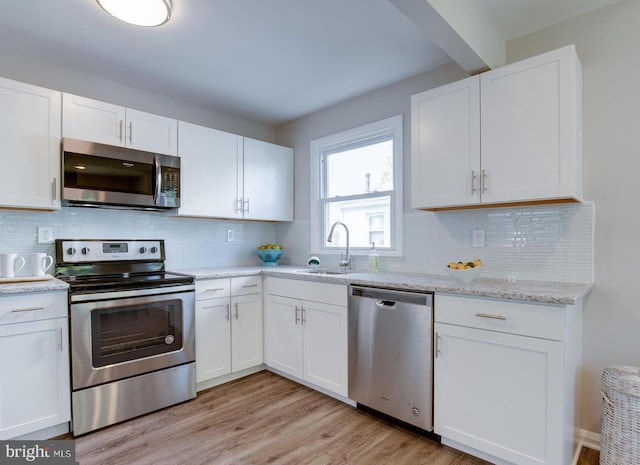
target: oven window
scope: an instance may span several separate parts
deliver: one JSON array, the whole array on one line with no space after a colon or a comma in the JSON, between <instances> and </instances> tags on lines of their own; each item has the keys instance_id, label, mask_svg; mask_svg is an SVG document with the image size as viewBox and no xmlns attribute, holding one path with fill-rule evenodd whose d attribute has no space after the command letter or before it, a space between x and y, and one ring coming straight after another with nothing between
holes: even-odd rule
<instances>
[{"instance_id":1,"label":"oven window","mask_svg":"<svg viewBox=\"0 0 640 465\"><path fill-rule=\"evenodd\" d=\"M172 300L96 309L91 314L92 350L92 364L95 368L174 351L182 349L183 334L182 301L178 299Z\"/></svg>"}]
</instances>

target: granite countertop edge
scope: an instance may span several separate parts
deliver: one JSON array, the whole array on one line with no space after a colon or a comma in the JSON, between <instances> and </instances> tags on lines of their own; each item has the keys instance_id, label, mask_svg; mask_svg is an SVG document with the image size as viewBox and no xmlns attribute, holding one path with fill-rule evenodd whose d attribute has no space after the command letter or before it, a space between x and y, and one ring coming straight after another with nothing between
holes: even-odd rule
<instances>
[{"instance_id":1,"label":"granite countertop edge","mask_svg":"<svg viewBox=\"0 0 640 465\"><path fill-rule=\"evenodd\" d=\"M0 295L6 295L26 293L41 292L68 291L69 285L65 282L55 278L43 281L25 281L10 283L4 283L0 284Z\"/></svg>"},{"instance_id":2,"label":"granite countertop edge","mask_svg":"<svg viewBox=\"0 0 640 465\"><path fill-rule=\"evenodd\" d=\"M307 267L286 265L270 267L258 266L246 266L215 268L199 268L176 270L179 272L193 275L196 280L255 275L259 274L270 276L301 280L341 284L349 284L421 291L508 300L534 302L561 305L574 305L589 293L593 287L593 283L582 283L538 281L521 281L513 282L501 279L480 277L471 283L461 283L446 275L436 275L420 273L392 272L383 272L375 273L354 271L344 274L319 274L309 273Z\"/></svg>"}]
</instances>

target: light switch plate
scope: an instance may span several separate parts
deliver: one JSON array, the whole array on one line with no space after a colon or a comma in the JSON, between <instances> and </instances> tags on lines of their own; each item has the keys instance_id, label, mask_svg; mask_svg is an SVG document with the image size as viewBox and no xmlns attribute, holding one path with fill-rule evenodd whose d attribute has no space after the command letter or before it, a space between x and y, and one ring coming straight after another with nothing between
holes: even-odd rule
<instances>
[{"instance_id":1,"label":"light switch plate","mask_svg":"<svg viewBox=\"0 0 640 465\"><path fill-rule=\"evenodd\" d=\"M483 229L474 229L472 232L472 247L477 248L485 247L485 230Z\"/></svg>"},{"instance_id":2,"label":"light switch plate","mask_svg":"<svg viewBox=\"0 0 640 465\"><path fill-rule=\"evenodd\" d=\"M227 242L231 242L235 240L235 233L234 229L227 229Z\"/></svg>"}]
</instances>

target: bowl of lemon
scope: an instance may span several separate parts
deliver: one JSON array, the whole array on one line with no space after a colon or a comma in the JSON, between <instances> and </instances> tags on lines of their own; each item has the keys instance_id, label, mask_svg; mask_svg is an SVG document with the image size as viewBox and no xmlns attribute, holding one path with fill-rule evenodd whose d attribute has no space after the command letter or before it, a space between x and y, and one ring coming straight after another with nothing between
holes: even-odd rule
<instances>
[{"instance_id":1,"label":"bowl of lemon","mask_svg":"<svg viewBox=\"0 0 640 465\"><path fill-rule=\"evenodd\" d=\"M476 260L463 262L461 261L456 262L452 261L445 268L449 275L460 282L469 283L473 281L477 276L481 274L484 269L484 263L479 259L474 259Z\"/></svg>"}]
</instances>

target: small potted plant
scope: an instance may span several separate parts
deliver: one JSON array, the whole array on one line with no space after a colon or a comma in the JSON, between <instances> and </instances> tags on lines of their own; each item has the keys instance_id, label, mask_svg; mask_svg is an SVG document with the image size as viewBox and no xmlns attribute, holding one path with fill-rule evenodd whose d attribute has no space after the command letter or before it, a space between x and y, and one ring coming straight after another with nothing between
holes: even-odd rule
<instances>
[{"instance_id":1,"label":"small potted plant","mask_svg":"<svg viewBox=\"0 0 640 465\"><path fill-rule=\"evenodd\" d=\"M266 243L268 244L262 244L257 247L257 253L260 258L263 262L263 266L277 266L279 260L283 253L284 247L279 244Z\"/></svg>"}]
</instances>

